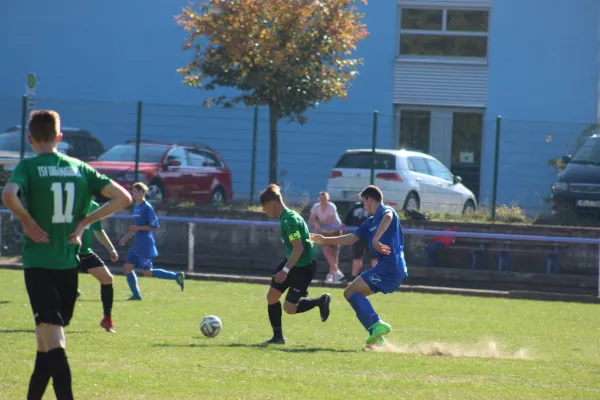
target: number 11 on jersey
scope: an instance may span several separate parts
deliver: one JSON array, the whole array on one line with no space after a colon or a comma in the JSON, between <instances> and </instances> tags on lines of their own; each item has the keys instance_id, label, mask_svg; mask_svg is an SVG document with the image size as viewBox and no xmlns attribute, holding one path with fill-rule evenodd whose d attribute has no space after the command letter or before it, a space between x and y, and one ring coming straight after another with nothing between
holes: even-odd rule
<instances>
[{"instance_id":1,"label":"number 11 on jersey","mask_svg":"<svg viewBox=\"0 0 600 400\"><path fill-rule=\"evenodd\" d=\"M52 223L71 223L73 220L73 212L74 204L75 186L73 182L68 182L64 183L58 182L52 183L51 189L53 193L54 201L54 213L52 219ZM63 193L66 193L66 204L64 204Z\"/></svg>"}]
</instances>

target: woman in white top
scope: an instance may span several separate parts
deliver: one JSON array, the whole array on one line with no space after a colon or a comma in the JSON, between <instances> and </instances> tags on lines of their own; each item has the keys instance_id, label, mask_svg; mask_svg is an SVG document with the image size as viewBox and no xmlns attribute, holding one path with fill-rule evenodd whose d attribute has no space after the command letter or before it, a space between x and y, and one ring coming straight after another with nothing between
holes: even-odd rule
<instances>
[{"instance_id":1,"label":"woman in white top","mask_svg":"<svg viewBox=\"0 0 600 400\"><path fill-rule=\"evenodd\" d=\"M341 222L335 204L330 201L328 192L319 192L319 202L312 207L309 220L309 224L313 226L317 232L325 236L339 236L344 226ZM339 253L339 246L323 246L323 254L329 265L329 273L326 278L326 281L339 281L344 278L344 274L338 269ZM328 227L328 229L323 229L322 226ZM333 226L337 228L332 229Z\"/></svg>"}]
</instances>

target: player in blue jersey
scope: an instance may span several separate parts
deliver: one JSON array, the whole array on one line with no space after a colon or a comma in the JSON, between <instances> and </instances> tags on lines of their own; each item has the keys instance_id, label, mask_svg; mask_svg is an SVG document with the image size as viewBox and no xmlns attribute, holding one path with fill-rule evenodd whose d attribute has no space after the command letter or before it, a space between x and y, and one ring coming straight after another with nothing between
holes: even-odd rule
<instances>
[{"instance_id":1,"label":"player in blue jersey","mask_svg":"<svg viewBox=\"0 0 600 400\"><path fill-rule=\"evenodd\" d=\"M325 245L351 245L362 238L367 238L370 250L379 254L376 265L359 276L346 288L344 295L355 311L360 322L369 333L366 343L368 347L379 346L385 343L384 335L388 334L391 330L391 326L380 319L367 298L367 296L380 292L385 294L392 293L399 287L407 276L407 270L403 252L404 243L399 219L394 209L383 204L383 194L378 187L371 185L364 189L360 196L365 209L370 216L366 221L351 234L334 237L325 237L315 234L311 235L314 243Z\"/></svg>"},{"instance_id":2,"label":"player in blue jersey","mask_svg":"<svg viewBox=\"0 0 600 400\"><path fill-rule=\"evenodd\" d=\"M127 235L120 241L120 245L124 246L130 238L135 236L135 240L134 244L130 249L123 268L127 281L132 293L132 297L128 300L140 300L142 299L137 281L137 277L134 268L142 268L144 271L144 276L176 281L183 292L185 276L183 272L177 273L161 269L154 269L152 259L158 255L153 232L159 229L159 224L158 219L152 206L145 198L148 188L143 182L138 182L133 185L132 194L135 203L133 215L135 224L131 226Z\"/></svg>"}]
</instances>

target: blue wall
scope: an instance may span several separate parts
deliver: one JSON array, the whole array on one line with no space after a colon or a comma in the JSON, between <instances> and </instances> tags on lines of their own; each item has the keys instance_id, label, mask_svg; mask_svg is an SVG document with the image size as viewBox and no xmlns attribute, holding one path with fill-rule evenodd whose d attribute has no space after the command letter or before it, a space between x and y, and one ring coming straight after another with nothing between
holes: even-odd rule
<instances>
[{"instance_id":1,"label":"blue wall","mask_svg":"<svg viewBox=\"0 0 600 400\"><path fill-rule=\"evenodd\" d=\"M27 72L35 72L40 83L37 90L37 108L54 108L63 114L63 124L89 129L109 147L135 136L136 100L144 101L143 122L143 137L156 140L191 141L209 144L223 155L234 174L234 190L240 195L249 193L252 121L252 111L244 108L231 110L203 109L199 107L206 95L203 91L184 87L176 71L191 56L181 50L185 34L173 18L187 2L128 0L106 0L102 2L83 2L75 0L35 0L0 5L0 52L3 60L0 78L0 129L20 122L20 102ZM394 142L395 131L392 114L393 63L396 41L397 8L394 2L371 2L365 11L370 36L360 44L357 56L366 59L346 101L335 101L309 113L309 122L304 126L282 123L280 127L280 169L285 170L290 194L308 193L312 196L324 188L329 170L344 150L351 147L370 146L373 109L381 112L378 145L389 148ZM268 140L266 110L261 110L258 150L257 187L266 185Z\"/></svg>"},{"instance_id":2,"label":"blue wall","mask_svg":"<svg viewBox=\"0 0 600 400\"><path fill-rule=\"evenodd\" d=\"M501 145L498 194L498 203L509 203L514 199L532 212L548 209L541 199L548 197L556 175L555 170L547 165L549 158L559 158L573 147L582 129L596 121L596 106L598 99L598 58L600 47L598 36L600 24L600 0L500 0L493 3L490 19L489 62L489 94L484 141L484 163L482 167L482 201L489 200L491 196L494 143L494 120L497 115L502 115Z\"/></svg>"}]
</instances>

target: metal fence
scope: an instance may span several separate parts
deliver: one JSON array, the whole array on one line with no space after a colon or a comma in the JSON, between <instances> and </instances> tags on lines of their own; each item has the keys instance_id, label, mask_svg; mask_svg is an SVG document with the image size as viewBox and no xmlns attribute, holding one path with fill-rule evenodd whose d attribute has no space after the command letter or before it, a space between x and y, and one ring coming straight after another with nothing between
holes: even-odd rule
<instances>
[{"instance_id":1,"label":"metal fence","mask_svg":"<svg viewBox=\"0 0 600 400\"><path fill-rule=\"evenodd\" d=\"M392 149L403 148L421 150L434 156L454 174L461 176L463 184L472 191L481 208L494 213L500 205L517 208L530 215L549 214L551 191L558 170L550 162L577 149L577 143L588 123L533 122L494 118L488 119L473 114L455 113L447 118L431 118L431 113L399 111L397 115L379 114L372 110L352 113L330 113L316 110L307 113L308 121L304 126L283 121L279 125L279 182L289 200L296 202L313 202L319 191L329 189L354 200L354 190L374 180L383 188L388 200L399 203L407 201L407 191L397 185L397 177L384 171L389 167L384 159L368 158L358 167L368 169L377 168L380 174L353 175L341 180L329 177L345 150L355 148L368 150L374 147ZM232 171L234 200L247 203L257 201L256 193L268 183L268 159L269 149L268 110L247 108L220 109L194 106L61 100L40 98L35 100L35 109L49 108L61 112L63 125L87 130L101 142L104 150L127 141L143 146L144 141L186 144L197 143L209 146L218 152ZM460 213L466 204L466 197L456 192L454 181L442 182L438 180L423 184L422 193L418 193L420 208L431 211ZM27 110L22 99L0 99L0 128L21 132L19 125L26 120ZM21 148L19 140L14 153L28 155L30 147ZM0 137L0 151L10 150L4 142ZM437 171L437 178L443 178L448 172Z\"/></svg>"}]
</instances>

